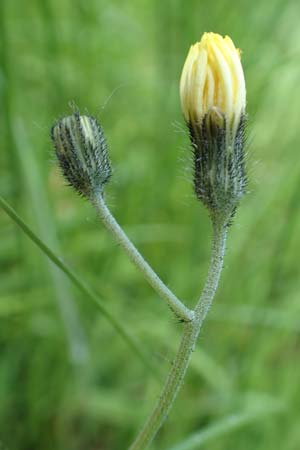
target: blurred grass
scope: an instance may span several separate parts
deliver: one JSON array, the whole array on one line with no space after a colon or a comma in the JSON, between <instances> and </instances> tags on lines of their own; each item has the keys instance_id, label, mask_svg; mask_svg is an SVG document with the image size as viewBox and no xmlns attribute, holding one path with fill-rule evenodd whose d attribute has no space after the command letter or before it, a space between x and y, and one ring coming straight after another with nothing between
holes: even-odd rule
<instances>
[{"instance_id":1,"label":"blurred grass","mask_svg":"<svg viewBox=\"0 0 300 450\"><path fill-rule=\"evenodd\" d=\"M286 405L280 415L260 416L224 434L216 434L203 448L214 450L240 449L273 450L298 450L300 446L299 327L300 299L299 255L300 247L298 202L300 177L298 154L300 139L298 128L300 97L298 82L300 74L300 31L298 21L299 3L292 0L230 2L226 0L207 1L153 0L128 1L30 0L23 2L3 0L0 4L0 192L41 237L58 248L67 263L104 296L106 308L119 318L166 374L178 343L181 327L103 230L89 204L78 198L65 186L54 164L48 130L57 116L70 113L70 101L99 118L106 133L115 174L107 190L107 199L116 216L157 271L173 290L191 306L198 296L206 273L211 233L206 211L194 199L191 183L189 146L181 115L178 94L180 71L189 46L206 30L229 34L242 50L248 93L249 132L248 137L249 194L244 200L230 233L225 269L217 297L200 339L186 382L173 411L153 447L158 449L171 448L199 430L205 433L241 409L241 402L249 391L258 399L269 397ZM159 393L157 383L87 298L60 278L55 287L41 254L0 210L1 251L0 256L0 346L0 442L8 450L125 449ZM83 341L89 357L84 364L85 376L80 378L69 356L72 339ZM57 305L60 296L70 298L77 312L75 334L69 315L64 325ZM67 339L66 323L72 331Z\"/></svg>"},{"instance_id":2,"label":"blurred grass","mask_svg":"<svg viewBox=\"0 0 300 450\"><path fill-rule=\"evenodd\" d=\"M121 320L116 318L103 306L103 302L95 292L71 269L65 264L59 256L58 256L39 238L7 203L0 195L0 206L14 222L48 258L47 263L54 263L49 265L49 270L55 285L60 281L59 287L64 291L65 297L60 298L61 293L58 289L56 292L59 302L69 301L67 304L58 305L66 331L67 339L70 345L70 361L76 366L87 366L88 354L85 348L85 343L75 310L70 298L67 297L68 292L66 291L65 280L62 276L62 272L84 296L96 304L101 313L111 325L116 333L117 333L151 373L158 378L158 373L154 366L149 362L149 355L146 355L127 331L126 327L122 324ZM68 328L71 324L72 328Z\"/></svg>"}]
</instances>

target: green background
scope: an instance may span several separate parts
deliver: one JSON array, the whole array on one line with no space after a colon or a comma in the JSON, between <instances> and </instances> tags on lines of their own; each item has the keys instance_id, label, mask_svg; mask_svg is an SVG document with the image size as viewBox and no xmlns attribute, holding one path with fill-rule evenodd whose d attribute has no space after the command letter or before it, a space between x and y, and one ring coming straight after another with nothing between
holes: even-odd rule
<instances>
[{"instance_id":1,"label":"green background","mask_svg":"<svg viewBox=\"0 0 300 450\"><path fill-rule=\"evenodd\" d=\"M1 0L0 7L0 184L1 194L35 231L52 248L97 291L106 307L117 317L149 356L149 363L158 366L160 381L156 380L89 299L82 295L43 255L4 212L0 210L0 440L3 450L94 450L127 448L155 401L179 341L182 327L104 230L90 204L65 186L57 168L48 132L57 117L71 113L73 104L98 118L106 133L114 174L105 194L110 208L143 254L178 296L194 306L203 284L209 260L211 229L206 210L195 199L192 187L191 154L180 108L178 85L182 66L190 45L198 40L205 30L228 34L242 51L247 88L248 129L247 133L248 189L230 232L224 271L214 305L204 326L183 389L168 420L153 445L153 449L168 449L197 431L207 431L233 413L240 417L251 408L280 404L281 411L265 415L256 414L242 426L212 433L210 441L193 447L214 450L298 450L300 446L300 361L299 332L300 168L299 163L300 49L299 2L290 0L233 1L165 0Z\"/></svg>"}]
</instances>

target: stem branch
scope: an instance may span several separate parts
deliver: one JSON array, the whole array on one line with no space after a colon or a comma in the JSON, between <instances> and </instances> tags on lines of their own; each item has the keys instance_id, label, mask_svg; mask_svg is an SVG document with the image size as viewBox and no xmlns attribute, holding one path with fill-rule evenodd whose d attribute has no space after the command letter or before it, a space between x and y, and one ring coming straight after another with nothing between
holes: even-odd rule
<instances>
[{"instance_id":1,"label":"stem branch","mask_svg":"<svg viewBox=\"0 0 300 450\"><path fill-rule=\"evenodd\" d=\"M150 266L130 240L112 215L105 203L101 194L97 194L92 201L103 223L107 229L113 236L117 242L121 245L130 259L142 273L147 281L158 294L163 299L167 302L169 306L178 318L185 322L190 322L194 316L193 312L184 305L162 281Z\"/></svg>"}]
</instances>

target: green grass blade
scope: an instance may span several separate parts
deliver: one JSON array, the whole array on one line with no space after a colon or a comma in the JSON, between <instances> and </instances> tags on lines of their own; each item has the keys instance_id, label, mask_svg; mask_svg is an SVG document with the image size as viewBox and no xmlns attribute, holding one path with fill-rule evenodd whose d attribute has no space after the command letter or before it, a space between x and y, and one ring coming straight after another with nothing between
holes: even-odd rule
<instances>
[{"instance_id":1,"label":"green grass blade","mask_svg":"<svg viewBox=\"0 0 300 450\"><path fill-rule=\"evenodd\" d=\"M219 437L236 430L253 422L260 420L264 417L282 411L282 406L277 402L265 402L259 406L250 408L239 413L231 414L200 431L192 434L186 439L180 443L168 448L167 450L192 450L202 448L203 445Z\"/></svg>"},{"instance_id":2,"label":"green grass blade","mask_svg":"<svg viewBox=\"0 0 300 450\"><path fill-rule=\"evenodd\" d=\"M24 180L26 197L29 199L30 208L41 240L42 240L52 247L55 252L60 252L59 244L54 220L45 186L42 180L41 171L36 155L31 147L22 119L17 119L14 123L12 128L15 145L19 159L20 166L22 169L22 177ZM69 349L70 358L74 365L85 365L90 357L88 345L84 329L79 316L73 296L71 295L69 283L60 270L47 260L46 268L51 282L55 300L58 308L65 331Z\"/></svg>"},{"instance_id":3,"label":"green grass blade","mask_svg":"<svg viewBox=\"0 0 300 450\"><path fill-rule=\"evenodd\" d=\"M8 215L21 229L39 248L55 265L61 269L70 280L79 290L96 304L104 317L108 320L115 330L123 339L148 370L150 370L152 374L158 377L157 371L149 361L149 358L135 341L132 336L129 335L127 331L119 321L119 320L112 315L102 304L98 297L87 284L52 251L29 227L10 205L0 196L0 205L2 208Z\"/></svg>"}]
</instances>

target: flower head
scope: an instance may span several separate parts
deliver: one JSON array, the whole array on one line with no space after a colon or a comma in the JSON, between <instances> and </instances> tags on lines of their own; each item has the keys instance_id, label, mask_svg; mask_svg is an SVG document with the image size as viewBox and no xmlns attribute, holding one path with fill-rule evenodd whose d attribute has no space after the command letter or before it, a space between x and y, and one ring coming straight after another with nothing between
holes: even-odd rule
<instances>
[{"instance_id":1,"label":"flower head","mask_svg":"<svg viewBox=\"0 0 300 450\"><path fill-rule=\"evenodd\" d=\"M102 129L94 118L90 116L80 115L77 111L72 115L58 120L51 129L51 136L55 149L58 160L64 176L67 180L79 194L91 199L96 192L102 192L104 184L108 181L111 175L111 170L108 157L105 138Z\"/></svg>"},{"instance_id":2,"label":"flower head","mask_svg":"<svg viewBox=\"0 0 300 450\"><path fill-rule=\"evenodd\" d=\"M234 128L237 128L241 115L245 113L246 99L246 93L244 76L240 58L240 51L234 45L231 39L227 35L224 39L221 35L214 33L204 33L200 42L192 45L189 52L183 68L180 84L180 90L181 102L183 113L187 122L195 122L200 123L205 114L212 108L217 108L225 117L228 124Z\"/></svg>"},{"instance_id":3,"label":"flower head","mask_svg":"<svg viewBox=\"0 0 300 450\"><path fill-rule=\"evenodd\" d=\"M212 33L204 33L202 40L191 47L183 68L180 84L180 93L182 110L188 126L194 154L194 183L196 195L208 208L212 216L232 216L240 199L244 193L246 181L244 166L244 141L246 94L244 75L240 59L240 52L228 36L224 38L218 34Z\"/></svg>"}]
</instances>

